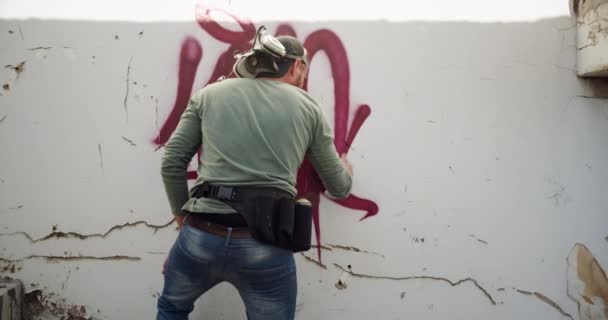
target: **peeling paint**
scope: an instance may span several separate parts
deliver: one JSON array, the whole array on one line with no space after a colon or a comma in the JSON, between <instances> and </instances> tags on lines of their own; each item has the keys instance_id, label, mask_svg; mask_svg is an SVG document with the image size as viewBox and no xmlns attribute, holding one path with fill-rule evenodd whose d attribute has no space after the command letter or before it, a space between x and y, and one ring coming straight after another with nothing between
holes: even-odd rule
<instances>
[{"instance_id":1,"label":"peeling paint","mask_svg":"<svg viewBox=\"0 0 608 320\"><path fill-rule=\"evenodd\" d=\"M335 287L340 290L343 290L347 288L347 286L346 282L342 281L343 280L338 280L338 282L336 282Z\"/></svg>"},{"instance_id":2,"label":"peeling paint","mask_svg":"<svg viewBox=\"0 0 608 320\"><path fill-rule=\"evenodd\" d=\"M12 273L12 274L16 273L16 265L9 263L7 265L1 268L0 269L0 273Z\"/></svg>"},{"instance_id":3,"label":"peeling paint","mask_svg":"<svg viewBox=\"0 0 608 320\"><path fill-rule=\"evenodd\" d=\"M587 247L579 243L576 243L567 258L568 267L567 274L567 288L568 296L578 304L579 316L581 320L604 320L608 319L608 279L604 271L599 263L588 249Z\"/></svg>"},{"instance_id":4,"label":"peeling paint","mask_svg":"<svg viewBox=\"0 0 608 320\"><path fill-rule=\"evenodd\" d=\"M136 147L136 144L131 140L123 136L122 135L122 139L130 144L131 146Z\"/></svg>"},{"instance_id":5,"label":"peeling paint","mask_svg":"<svg viewBox=\"0 0 608 320\"><path fill-rule=\"evenodd\" d=\"M41 290L35 290L25 294L24 301L24 319L56 319L79 320L91 320L96 318L87 315L87 310L85 306L69 303L66 298L61 298L54 293L47 293Z\"/></svg>"},{"instance_id":6,"label":"peeling paint","mask_svg":"<svg viewBox=\"0 0 608 320\"><path fill-rule=\"evenodd\" d=\"M7 65L4 67L11 69L16 73L17 77L17 79L24 70L25 65L26 61L23 61L18 64L14 66L12 65Z\"/></svg>"},{"instance_id":7,"label":"peeling paint","mask_svg":"<svg viewBox=\"0 0 608 320\"><path fill-rule=\"evenodd\" d=\"M335 267L343 271L348 273L352 276L359 278L363 278L385 280L403 281L408 280L428 280L445 282L449 284L453 287L460 285L466 282L470 282L474 284L490 301L492 305L496 305L496 302L486 289L481 286L478 281L472 278L467 278L456 281L455 282L443 277L427 276L411 276L403 277L383 276L363 274L354 272L345 268L338 264L334 264Z\"/></svg>"},{"instance_id":8,"label":"peeling paint","mask_svg":"<svg viewBox=\"0 0 608 320\"><path fill-rule=\"evenodd\" d=\"M154 225L144 221L131 222L120 225L116 225L110 228L109 230L102 234L101 233L84 235L79 233L71 232L61 232L54 230L48 235L42 238L37 239L33 239L28 233L24 232L17 232L5 234L0 234L0 236L7 236L22 235L29 239L33 243L40 242L55 238L55 239L64 238L76 238L82 240L93 238L105 238L114 231L134 227L141 225L145 225L147 227L153 229L155 233L160 229L165 228L169 226L173 223L175 219L173 218L167 223L163 225Z\"/></svg>"},{"instance_id":9,"label":"peeling paint","mask_svg":"<svg viewBox=\"0 0 608 320\"><path fill-rule=\"evenodd\" d=\"M341 275L337 282L336 281L335 287L339 290L343 290L347 288L348 287L346 279L347 281L348 277L349 279L350 273L346 271L344 271ZM350 271L352 270L352 266L350 265L347 266L348 271Z\"/></svg>"},{"instance_id":10,"label":"peeling paint","mask_svg":"<svg viewBox=\"0 0 608 320\"><path fill-rule=\"evenodd\" d=\"M411 236L410 239L415 242L418 243L423 243L425 242L425 238L423 237Z\"/></svg>"}]
</instances>

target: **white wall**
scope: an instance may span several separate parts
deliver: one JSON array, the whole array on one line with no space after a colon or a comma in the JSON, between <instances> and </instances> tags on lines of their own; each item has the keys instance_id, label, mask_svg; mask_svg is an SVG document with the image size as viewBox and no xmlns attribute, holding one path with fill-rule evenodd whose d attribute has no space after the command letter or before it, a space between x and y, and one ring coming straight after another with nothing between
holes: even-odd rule
<instances>
[{"instance_id":1,"label":"white wall","mask_svg":"<svg viewBox=\"0 0 608 320\"><path fill-rule=\"evenodd\" d=\"M357 136L349 156L355 171L354 194L379 204L379 215L358 222L363 213L321 199L322 244L334 249L322 251L324 269L298 254L298 319L568 319L548 303L522 291L542 293L577 320L577 306L566 294L566 257L576 242L585 244L603 267L608 266L608 148L608 104L597 84L576 78L575 20L567 15L522 22L396 21L363 20L289 21L301 39L324 27L336 33L348 53L350 113L360 104L369 104L371 112ZM58 301L67 306L85 307L87 315L102 319L153 319L157 293L162 289L161 265L177 233L173 225L156 229L172 219L158 172L161 153L151 141L171 111L175 99L180 46L187 35L199 40L204 54L196 73L195 88L206 84L219 55L229 46L211 37L193 21L128 22L77 20L20 20L8 17L0 21L0 64L16 66L25 60L22 73L8 67L2 70L1 84L9 84L9 90L0 89L0 239L1 274L24 280L28 291L40 289L46 301ZM245 315L235 289L223 284L199 301L192 319L242 319ZM328 58L319 53L312 65L309 90L334 118L333 83ZM263 22L273 32L278 23L254 20L257 27ZM334 286L340 280L348 284L344 290ZM471 280L452 286L445 281ZM57 239L58 232L75 233ZM353 275L342 271L351 264ZM315 251L305 255L317 260Z\"/></svg>"}]
</instances>

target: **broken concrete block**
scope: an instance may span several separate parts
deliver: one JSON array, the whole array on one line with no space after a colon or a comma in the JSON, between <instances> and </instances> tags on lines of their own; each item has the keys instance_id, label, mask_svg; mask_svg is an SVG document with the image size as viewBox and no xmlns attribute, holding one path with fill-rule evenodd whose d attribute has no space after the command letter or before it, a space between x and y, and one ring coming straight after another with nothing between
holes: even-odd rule
<instances>
[{"instance_id":1,"label":"broken concrete block","mask_svg":"<svg viewBox=\"0 0 608 320\"><path fill-rule=\"evenodd\" d=\"M577 24L577 72L580 77L608 77L608 44L608 0L571 0L571 8L576 17Z\"/></svg>"},{"instance_id":2,"label":"broken concrete block","mask_svg":"<svg viewBox=\"0 0 608 320\"><path fill-rule=\"evenodd\" d=\"M576 243L571 251L567 259L568 264L567 277L567 292L569 297L579 304L579 316L581 320L608 320L608 279L604 271L598 262L589 250L584 245Z\"/></svg>"},{"instance_id":3,"label":"broken concrete block","mask_svg":"<svg viewBox=\"0 0 608 320\"><path fill-rule=\"evenodd\" d=\"M0 279L0 320L22 320L23 293L24 295L23 287L21 282L17 280L7 279Z\"/></svg>"}]
</instances>

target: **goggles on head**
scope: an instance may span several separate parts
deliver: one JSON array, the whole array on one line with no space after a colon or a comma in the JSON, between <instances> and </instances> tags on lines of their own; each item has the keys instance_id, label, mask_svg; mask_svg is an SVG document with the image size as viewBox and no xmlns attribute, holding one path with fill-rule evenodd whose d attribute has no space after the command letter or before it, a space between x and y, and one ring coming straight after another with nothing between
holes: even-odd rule
<instances>
[{"instance_id":1,"label":"goggles on head","mask_svg":"<svg viewBox=\"0 0 608 320\"><path fill-rule=\"evenodd\" d=\"M265 33L267 27L261 26L257 31L252 48L244 53L239 53L234 56L236 61L233 67L233 71L239 78L253 78L260 73L279 73L279 68L277 64L277 60L287 59L300 60L306 65L308 65L306 51L304 48L304 55L300 56L287 53L285 48L281 42L273 36Z\"/></svg>"}]
</instances>

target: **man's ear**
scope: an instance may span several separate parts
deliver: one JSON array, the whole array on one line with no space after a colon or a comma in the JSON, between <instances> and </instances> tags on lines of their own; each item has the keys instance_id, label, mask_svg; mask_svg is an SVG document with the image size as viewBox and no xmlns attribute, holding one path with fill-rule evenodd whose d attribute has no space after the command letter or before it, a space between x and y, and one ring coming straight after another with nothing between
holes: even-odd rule
<instances>
[{"instance_id":1,"label":"man's ear","mask_svg":"<svg viewBox=\"0 0 608 320\"><path fill-rule=\"evenodd\" d=\"M298 62L296 59L291 65L289 71L290 75L295 75L298 67L299 67Z\"/></svg>"}]
</instances>

